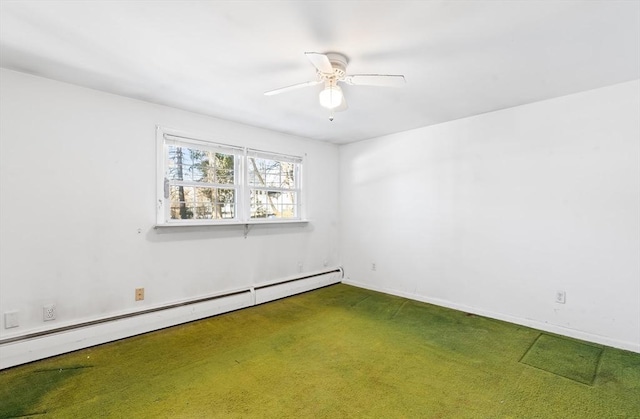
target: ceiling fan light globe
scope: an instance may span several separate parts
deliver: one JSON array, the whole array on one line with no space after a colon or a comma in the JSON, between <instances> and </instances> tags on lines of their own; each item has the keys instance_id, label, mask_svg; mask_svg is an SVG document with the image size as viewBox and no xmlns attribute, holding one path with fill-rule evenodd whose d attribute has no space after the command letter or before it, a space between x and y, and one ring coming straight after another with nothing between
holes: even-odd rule
<instances>
[{"instance_id":1,"label":"ceiling fan light globe","mask_svg":"<svg viewBox=\"0 0 640 419\"><path fill-rule=\"evenodd\" d=\"M328 86L320 92L319 97L320 105L328 109L333 109L339 107L343 100L343 94L341 88L338 86Z\"/></svg>"}]
</instances>

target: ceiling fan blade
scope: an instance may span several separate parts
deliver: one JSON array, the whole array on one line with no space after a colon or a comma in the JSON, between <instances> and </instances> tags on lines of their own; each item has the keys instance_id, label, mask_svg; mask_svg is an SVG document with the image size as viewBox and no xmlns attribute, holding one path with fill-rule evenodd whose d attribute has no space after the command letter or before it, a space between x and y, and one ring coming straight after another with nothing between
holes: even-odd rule
<instances>
[{"instance_id":1,"label":"ceiling fan blade","mask_svg":"<svg viewBox=\"0 0 640 419\"><path fill-rule=\"evenodd\" d=\"M313 80L315 81L310 81L296 84L284 87L269 91L265 92L264 95L269 96L274 95L296 89L309 86L313 86L322 83L320 80Z\"/></svg>"},{"instance_id":2,"label":"ceiling fan blade","mask_svg":"<svg viewBox=\"0 0 640 419\"><path fill-rule=\"evenodd\" d=\"M345 76L344 82L350 85L364 85L373 86L396 87L402 87L406 82L403 75L394 75L372 74L356 74L354 75L349 75Z\"/></svg>"},{"instance_id":3,"label":"ceiling fan blade","mask_svg":"<svg viewBox=\"0 0 640 419\"><path fill-rule=\"evenodd\" d=\"M310 61L316 69L323 73L332 74L334 71L330 61L327 55L319 53L311 52L305 52L305 54Z\"/></svg>"}]
</instances>

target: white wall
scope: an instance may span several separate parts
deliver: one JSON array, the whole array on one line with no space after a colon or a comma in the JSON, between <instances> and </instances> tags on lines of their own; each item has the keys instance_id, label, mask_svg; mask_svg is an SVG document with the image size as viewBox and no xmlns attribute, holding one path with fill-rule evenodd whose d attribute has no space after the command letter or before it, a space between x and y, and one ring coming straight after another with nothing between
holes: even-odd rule
<instances>
[{"instance_id":1,"label":"white wall","mask_svg":"<svg viewBox=\"0 0 640 419\"><path fill-rule=\"evenodd\" d=\"M298 275L300 262L304 272L314 272L343 263L350 283L507 320L640 352L640 149L640 83L636 81L340 147L289 136L10 71L0 69L0 313L19 311L20 328L0 329L2 339L236 289L263 282ZM155 125L219 136L220 141L291 154L307 154L308 217L313 221L307 226L253 227L245 240L242 228L155 229ZM128 329L137 332L165 320L142 316ZM42 322L42 305L56 303L58 320ZM81 346L80 338L72 345L57 335L60 352ZM206 308L178 314L186 319L207 314ZM135 287L146 287L145 301L134 302ZM554 303L556 290L567 291L566 305Z\"/></svg>"},{"instance_id":2,"label":"white wall","mask_svg":"<svg viewBox=\"0 0 640 419\"><path fill-rule=\"evenodd\" d=\"M267 281L299 275L299 263L304 274L338 266L337 237L338 147L331 144L288 136L209 117L112 95L3 69L0 74L0 224L0 312L19 311L20 327L9 329L0 326L0 338L8 338L38 331L200 297ZM171 229L155 230L156 170L155 125L218 137L220 141L283 153L306 155L307 216L312 222L307 225L253 226L245 240L243 227ZM45 323L41 318L44 304L57 304L57 320ZM135 287L145 287L145 301L134 302Z\"/></svg>"},{"instance_id":3,"label":"white wall","mask_svg":"<svg viewBox=\"0 0 640 419\"><path fill-rule=\"evenodd\" d=\"M343 146L340 151L341 191L341 253L347 281L355 284L640 352L640 146L640 82L635 81ZM566 291L566 304L555 303L555 292Z\"/></svg>"}]
</instances>

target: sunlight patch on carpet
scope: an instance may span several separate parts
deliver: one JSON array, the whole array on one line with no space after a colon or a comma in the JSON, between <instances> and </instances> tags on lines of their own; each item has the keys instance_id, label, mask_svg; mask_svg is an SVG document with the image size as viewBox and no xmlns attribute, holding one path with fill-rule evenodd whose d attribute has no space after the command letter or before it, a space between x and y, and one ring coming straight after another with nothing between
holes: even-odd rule
<instances>
[{"instance_id":1,"label":"sunlight patch on carpet","mask_svg":"<svg viewBox=\"0 0 640 419\"><path fill-rule=\"evenodd\" d=\"M593 385L603 348L599 346L578 342L570 339L544 334L540 334L535 341L520 360L521 363L558 375L588 385Z\"/></svg>"}]
</instances>

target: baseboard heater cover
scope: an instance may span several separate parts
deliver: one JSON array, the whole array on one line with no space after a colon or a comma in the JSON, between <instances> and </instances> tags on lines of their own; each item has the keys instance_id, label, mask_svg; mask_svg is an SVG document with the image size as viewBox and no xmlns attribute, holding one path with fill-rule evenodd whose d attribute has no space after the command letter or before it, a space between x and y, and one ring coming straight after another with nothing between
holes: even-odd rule
<instances>
[{"instance_id":1,"label":"baseboard heater cover","mask_svg":"<svg viewBox=\"0 0 640 419\"><path fill-rule=\"evenodd\" d=\"M25 363L157 330L256 305L341 282L343 275L342 268L262 284L231 292L151 308L134 312L93 320L8 338L0 339L0 370Z\"/></svg>"},{"instance_id":2,"label":"baseboard heater cover","mask_svg":"<svg viewBox=\"0 0 640 419\"><path fill-rule=\"evenodd\" d=\"M336 283L341 282L343 275L342 269L337 269L332 271L319 274L315 274L261 285L254 287L255 293L255 303L260 304L312 290Z\"/></svg>"},{"instance_id":3,"label":"baseboard heater cover","mask_svg":"<svg viewBox=\"0 0 640 419\"><path fill-rule=\"evenodd\" d=\"M211 301L246 293L247 295L251 294L249 289L240 291L192 300L147 309L125 314L108 317L90 321L82 322L71 325L50 329L10 338L0 339L0 345L17 341L26 340L44 336L100 324L114 321L121 320L170 309L180 307Z\"/></svg>"}]
</instances>

